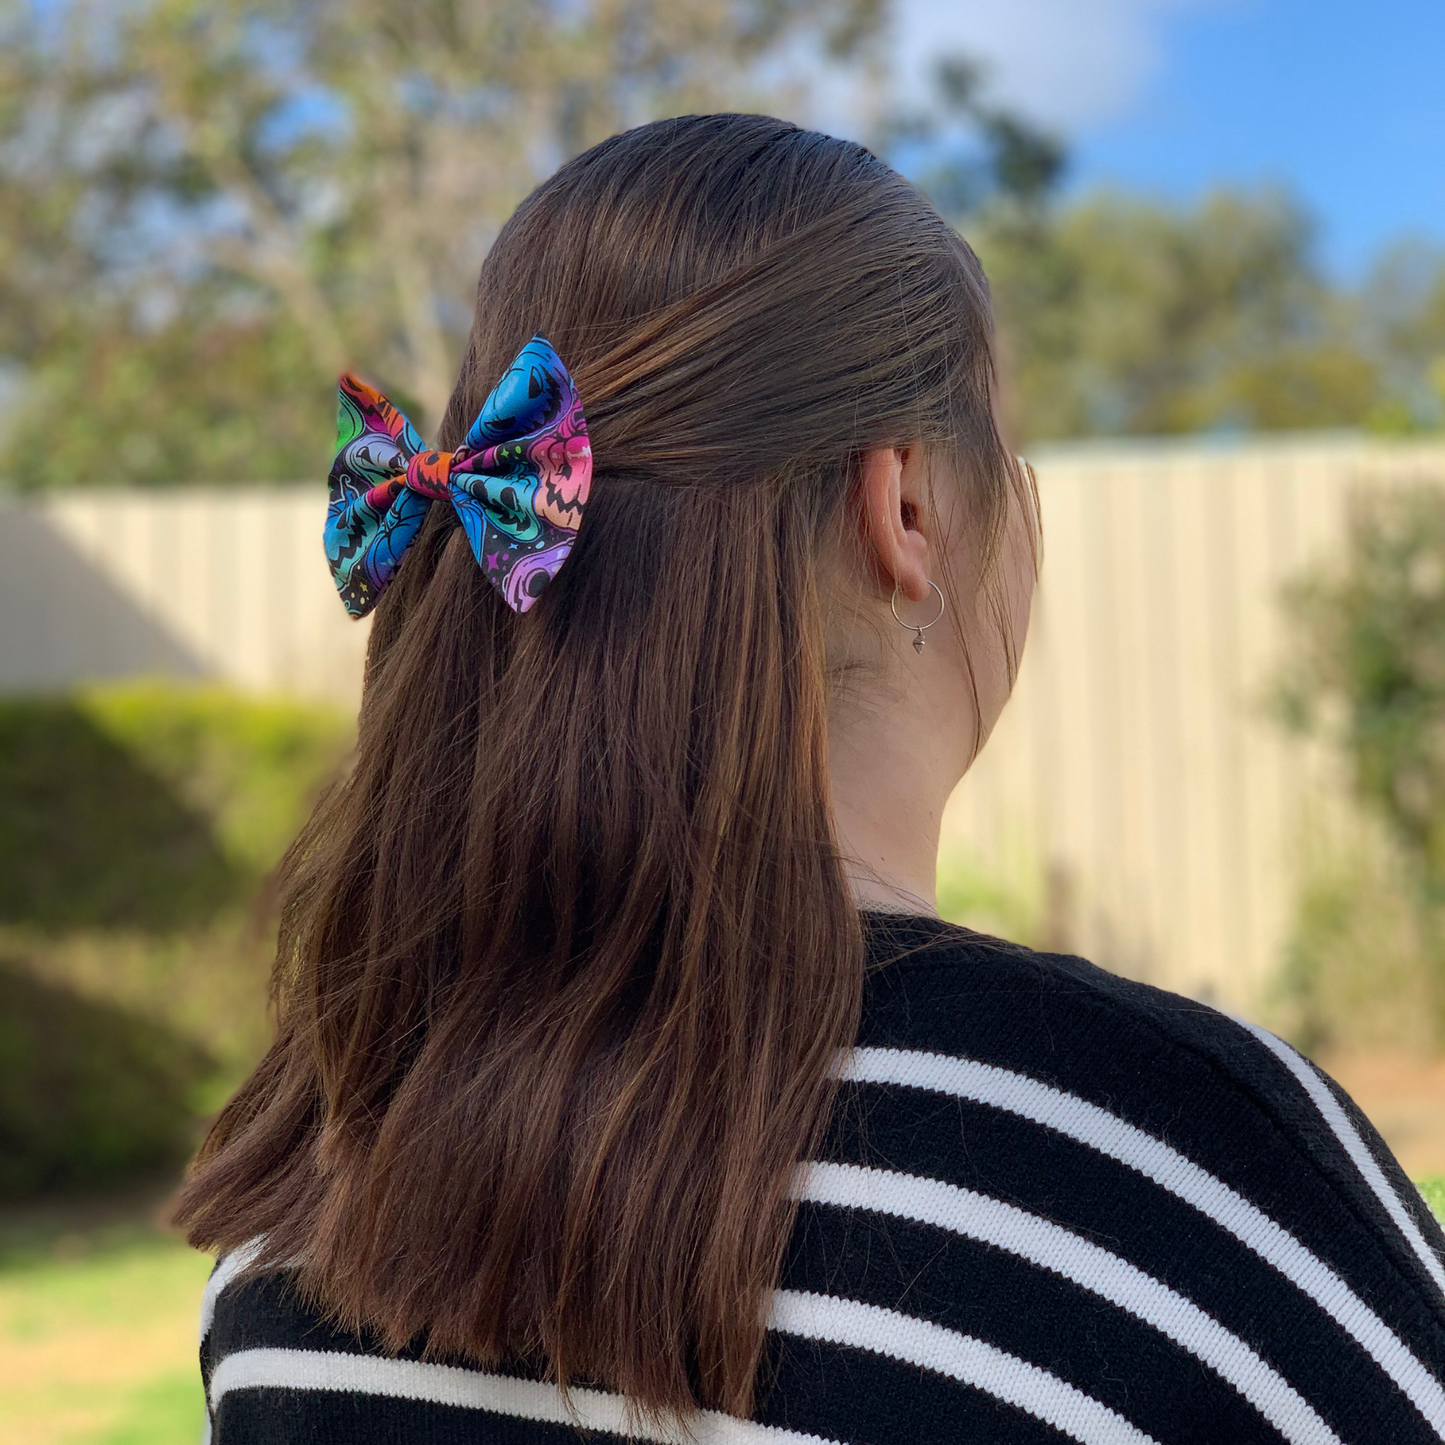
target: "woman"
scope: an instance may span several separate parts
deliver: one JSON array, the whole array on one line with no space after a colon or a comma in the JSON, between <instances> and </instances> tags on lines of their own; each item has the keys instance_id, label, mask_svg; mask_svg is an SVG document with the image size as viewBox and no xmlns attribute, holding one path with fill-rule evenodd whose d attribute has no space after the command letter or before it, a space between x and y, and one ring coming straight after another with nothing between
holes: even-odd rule
<instances>
[{"instance_id":1,"label":"woman","mask_svg":"<svg viewBox=\"0 0 1445 1445\"><path fill-rule=\"evenodd\" d=\"M560 1440L571 1428L642 1436L859 1441L1424 1441L1445 1438L1445 1272L1440 1231L1370 1126L1332 1084L1277 1040L1195 1003L940 923L932 899L940 811L1005 704L1027 625L1036 547L1033 489L996 428L988 293L975 257L912 187L860 147L754 115L667 120L615 137L561 168L508 221L483 267L469 346L436 453L377 392L346 378L327 550L347 607L375 613L355 769L319 806L286 861L274 1048L214 1125L180 1207L194 1243L224 1255L207 1294L202 1363L218 1442Z\"/></svg>"}]
</instances>

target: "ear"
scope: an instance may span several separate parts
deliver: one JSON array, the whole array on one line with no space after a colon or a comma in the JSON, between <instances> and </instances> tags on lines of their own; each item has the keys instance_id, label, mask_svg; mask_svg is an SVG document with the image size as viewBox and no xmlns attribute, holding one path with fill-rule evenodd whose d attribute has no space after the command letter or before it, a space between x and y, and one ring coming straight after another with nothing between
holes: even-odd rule
<instances>
[{"instance_id":1,"label":"ear","mask_svg":"<svg viewBox=\"0 0 1445 1445\"><path fill-rule=\"evenodd\" d=\"M891 589L895 584L908 600L918 602L929 596L930 545L926 534L924 481L919 450L915 447L873 449L863 453L860 472L860 521L864 539L881 584Z\"/></svg>"}]
</instances>

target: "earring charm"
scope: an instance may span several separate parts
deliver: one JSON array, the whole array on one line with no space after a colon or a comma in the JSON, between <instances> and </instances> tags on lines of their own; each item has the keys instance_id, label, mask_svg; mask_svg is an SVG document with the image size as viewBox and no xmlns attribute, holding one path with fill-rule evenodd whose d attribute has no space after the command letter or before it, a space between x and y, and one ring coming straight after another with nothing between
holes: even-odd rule
<instances>
[{"instance_id":1,"label":"earring charm","mask_svg":"<svg viewBox=\"0 0 1445 1445\"><path fill-rule=\"evenodd\" d=\"M895 619L900 625L916 634L911 645L917 653L921 653L925 645L924 632L940 620L946 608L946 603L943 592L931 579L927 579L930 586L938 596L939 610L935 617L928 623L920 625L906 622L899 616L897 608L898 586L897 582L890 600L890 608Z\"/></svg>"}]
</instances>

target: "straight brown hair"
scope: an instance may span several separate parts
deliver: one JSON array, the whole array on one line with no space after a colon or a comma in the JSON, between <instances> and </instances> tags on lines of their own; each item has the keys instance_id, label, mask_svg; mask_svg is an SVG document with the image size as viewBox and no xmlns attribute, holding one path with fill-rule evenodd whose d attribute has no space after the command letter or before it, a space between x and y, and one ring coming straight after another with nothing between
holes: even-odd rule
<instances>
[{"instance_id":1,"label":"straight brown hair","mask_svg":"<svg viewBox=\"0 0 1445 1445\"><path fill-rule=\"evenodd\" d=\"M178 1210L194 1245L222 1251L263 1238L254 1270L282 1267L338 1321L441 1358L530 1363L561 1384L587 1379L624 1393L647 1415L753 1411L767 1312L794 1216L789 1176L819 1143L833 1096L832 1068L858 1027L865 950L834 837L828 790L823 566L846 528L859 455L867 448L922 443L966 480L981 555L991 555L1016 469L994 427L988 294L977 260L916 189L862 147L758 115L670 119L616 136L561 167L509 219L482 267L474 323L439 445L454 448L509 359L533 332L548 336L577 379L595 454L593 492L572 557L527 616L514 616L484 578L449 507L437 504L374 617L354 769L322 801L283 862L273 1048L213 1125Z\"/></svg>"}]
</instances>

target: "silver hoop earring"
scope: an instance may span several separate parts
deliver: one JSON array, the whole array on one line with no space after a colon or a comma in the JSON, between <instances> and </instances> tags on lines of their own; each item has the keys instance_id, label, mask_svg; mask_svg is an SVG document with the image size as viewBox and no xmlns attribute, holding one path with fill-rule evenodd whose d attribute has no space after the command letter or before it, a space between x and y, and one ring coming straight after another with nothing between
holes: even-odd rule
<instances>
[{"instance_id":1,"label":"silver hoop earring","mask_svg":"<svg viewBox=\"0 0 1445 1445\"><path fill-rule=\"evenodd\" d=\"M940 588L931 579L927 579L929 585L938 596L939 608L937 615L929 623L920 625L905 622L899 615L897 609L898 584L896 583L890 602L890 608L895 619L900 625L916 634L912 643L915 652L921 653L925 645L924 631L935 624L941 619L946 608L946 601Z\"/></svg>"}]
</instances>

